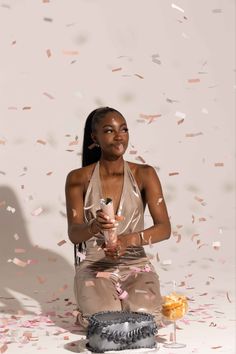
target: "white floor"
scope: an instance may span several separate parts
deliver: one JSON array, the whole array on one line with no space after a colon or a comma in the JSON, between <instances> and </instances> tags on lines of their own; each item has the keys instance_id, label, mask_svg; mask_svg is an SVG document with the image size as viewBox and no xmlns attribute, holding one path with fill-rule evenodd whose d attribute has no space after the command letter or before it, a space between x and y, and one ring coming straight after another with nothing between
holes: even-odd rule
<instances>
[{"instance_id":1,"label":"white floor","mask_svg":"<svg viewBox=\"0 0 236 354\"><path fill-rule=\"evenodd\" d=\"M159 330L157 339L158 345L157 350L148 350L123 351L123 353L151 353L156 352L170 354L176 353L180 354L191 353L205 354L212 353L225 353L232 354L236 353L235 340L235 286L234 269L229 262L216 257L214 261L203 254L199 262L179 260L177 268L170 264L159 265L160 280L165 278L166 282L161 281L162 293L168 292L173 283L167 279L176 279L178 289L188 297L189 310L183 319L177 322L177 341L186 344L186 348L178 349L165 348L164 343L169 341L174 326L169 325ZM86 338L78 332L78 328L74 323L73 311L75 307L72 286L72 273L58 269L58 273L54 275L55 279L60 276L68 281L52 294L50 290L51 282L44 282L44 278L38 278L39 288L30 294L28 290L23 293L21 281L28 285L25 277L16 277L14 281L15 285L19 282L19 287L15 286L15 291L9 288L4 292L5 296L0 295L0 300L2 304L0 332L0 353L24 354L49 353L65 354L70 352L83 353L90 353L86 348ZM6 280L7 274L2 269ZM21 292L16 290L21 288Z\"/></svg>"}]
</instances>

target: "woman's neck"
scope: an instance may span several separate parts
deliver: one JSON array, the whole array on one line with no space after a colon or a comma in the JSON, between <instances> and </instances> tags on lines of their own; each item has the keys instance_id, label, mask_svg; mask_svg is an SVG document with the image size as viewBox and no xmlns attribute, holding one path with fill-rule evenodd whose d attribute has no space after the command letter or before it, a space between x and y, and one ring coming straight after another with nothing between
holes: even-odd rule
<instances>
[{"instance_id":1,"label":"woman's neck","mask_svg":"<svg viewBox=\"0 0 236 354\"><path fill-rule=\"evenodd\" d=\"M121 157L116 160L107 160L101 157L100 162L99 160L100 166L100 171L102 175L112 175L123 174L124 166L124 161L123 157Z\"/></svg>"}]
</instances>

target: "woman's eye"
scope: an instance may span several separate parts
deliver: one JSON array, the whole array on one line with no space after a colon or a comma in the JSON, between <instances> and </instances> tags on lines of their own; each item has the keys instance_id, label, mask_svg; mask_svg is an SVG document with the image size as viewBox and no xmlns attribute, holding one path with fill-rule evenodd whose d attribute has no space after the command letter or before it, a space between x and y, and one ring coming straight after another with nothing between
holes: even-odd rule
<instances>
[{"instance_id":1,"label":"woman's eye","mask_svg":"<svg viewBox=\"0 0 236 354\"><path fill-rule=\"evenodd\" d=\"M128 128L123 128L122 131L124 132L128 132Z\"/></svg>"},{"instance_id":2,"label":"woman's eye","mask_svg":"<svg viewBox=\"0 0 236 354\"><path fill-rule=\"evenodd\" d=\"M112 131L112 129L108 129L103 132L107 133L111 133Z\"/></svg>"}]
</instances>

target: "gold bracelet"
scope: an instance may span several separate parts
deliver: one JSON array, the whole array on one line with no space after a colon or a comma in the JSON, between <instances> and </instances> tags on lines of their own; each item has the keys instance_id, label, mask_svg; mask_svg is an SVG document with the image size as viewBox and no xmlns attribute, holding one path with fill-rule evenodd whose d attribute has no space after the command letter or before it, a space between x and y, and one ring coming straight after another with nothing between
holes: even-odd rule
<instances>
[{"instance_id":1,"label":"gold bracelet","mask_svg":"<svg viewBox=\"0 0 236 354\"><path fill-rule=\"evenodd\" d=\"M91 219L88 223L88 230L89 234L94 235L92 236L96 236L100 235L100 231L99 231L96 233L95 234L92 230L92 225L95 220L95 218Z\"/></svg>"}]
</instances>

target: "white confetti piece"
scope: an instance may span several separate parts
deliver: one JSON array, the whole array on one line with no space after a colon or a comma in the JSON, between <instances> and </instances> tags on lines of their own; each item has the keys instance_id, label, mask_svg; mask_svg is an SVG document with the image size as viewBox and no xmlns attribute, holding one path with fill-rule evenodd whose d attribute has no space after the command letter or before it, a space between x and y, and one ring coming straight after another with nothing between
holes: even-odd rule
<instances>
[{"instance_id":1,"label":"white confetti piece","mask_svg":"<svg viewBox=\"0 0 236 354\"><path fill-rule=\"evenodd\" d=\"M18 234L16 234L18 233L14 234L14 236L13 236L15 240L19 240L19 238L20 238Z\"/></svg>"},{"instance_id":2,"label":"white confetti piece","mask_svg":"<svg viewBox=\"0 0 236 354\"><path fill-rule=\"evenodd\" d=\"M208 114L208 110L206 108L202 108L201 112L204 114Z\"/></svg>"},{"instance_id":3,"label":"white confetti piece","mask_svg":"<svg viewBox=\"0 0 236 354\"><path fill-rule=\"evenodd\" d=\"M177 116L179 118L183 118L183 120L186 116L186 114L182 112L177 111L175 114L175 116Z\"/></svg>"},{"instance_id":4,"label":"white confetti piece","mask_svg":"<svg viewBox=\"0 0 236 354\"><path fill-rule=\"evenodd\" d=\"M184 10L180 7L173 3L171 5L172 9L173 8L183 13L184 13Z\"/></svg>"},{"instance_id":5,"label":"white confetti piece","mask_svg":"<svg viewBox=\"0 0 236 354\"><path fill-rule=\"evenodd\" d=\"M159 197L157 203L157 205L160 205L162 203L163 199L162 197Z\"/></svg>"},{"instance_id":6,"label":"white confetti piece","mask_svg":"<svg viewBox=\"0 0 236 354\"><path fill-rule=\"evenodd\" d=\"M14 214L16 210L16 209L10 206L7 206L6 210Z\"/></svg>"},{"instance_id":7,"label":"white confetti piece","mask_svg":"<svg viewBox=\"0 0 236 354\"><path fill-rule=\"evenodd\" d=\"M78 251L77 254L81 260L81 261L85 260L86 256L86 255Z\"/></svg>"},{"instance_id":8,"label":"white confetti piece","mask_svg":"<svg viewBox=\"0 0 236 354\"><path fill-rule=\"evenodd\" d=\"M172 264L172 260L171 259L168 259L164 260L160 263L163 265L171 265Z\"/></svg>"},{"instance_id":9,"label":"white confetti piece","mask_svg":"<svg viewBox=\"0 0 236 354\"><path fill-rule=\"evenodd\" d=\"M85 286L87 287L91 287L96 285L95 284L94 281L90 280L86 280L85 282Z\"/></svg>"},{"instance_id":10,"label":"white confetti piece","mask_svg":"<svg viewBox=\"0 0 236 354\"><path fill-rule=\"evenodd\" d=\"M219 249L221 246L221 242L219 241L213 241L212 243L212 247L215 249Z\"/></svg>"},{"instance_id":11,"label":"white confetti piece","mask_svg":"<svg viewBox=\"0 0 236 354\"><path fill-rule=\"evenodd\" d=\"M27 265L27 262L25 262L17 258L14 258L12 261L12 263L16 264L17 266L24 267Z\"/></svg>"},{"instance_id":12,"label":"white confetti piece","mask_svg":"<svg viewBox=\"0 0 236 354\"><path fill-rule=\"evenodd\" d=\"M44 210L40 207L36 209L32 212L31 213L32 216L36 216L40 215L43 211Z\"/></svg>"}]
</instances>

